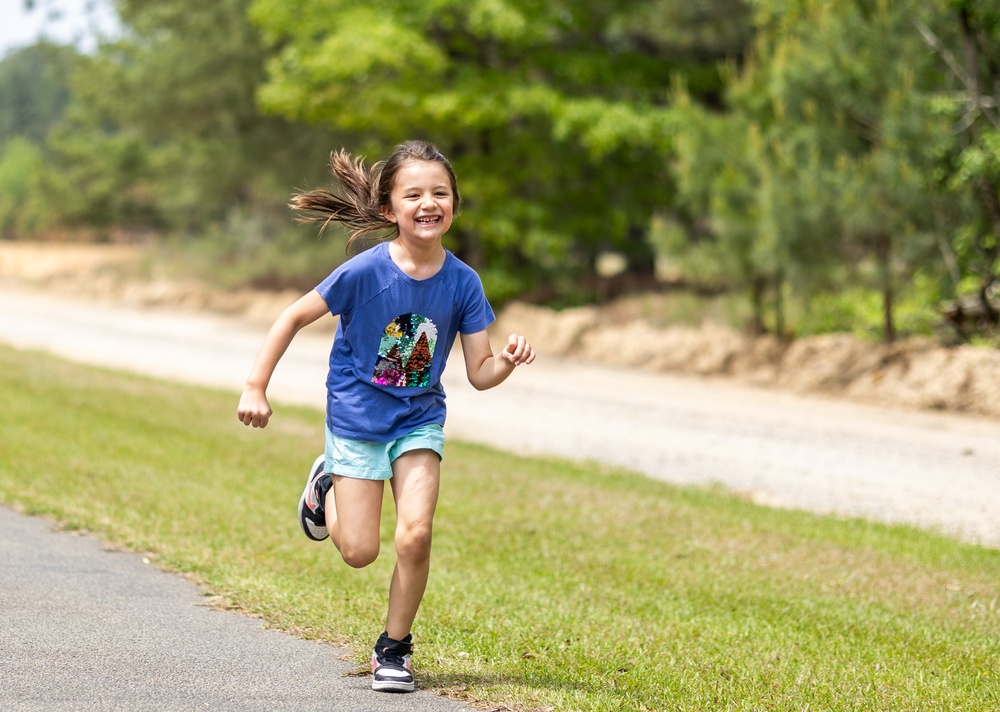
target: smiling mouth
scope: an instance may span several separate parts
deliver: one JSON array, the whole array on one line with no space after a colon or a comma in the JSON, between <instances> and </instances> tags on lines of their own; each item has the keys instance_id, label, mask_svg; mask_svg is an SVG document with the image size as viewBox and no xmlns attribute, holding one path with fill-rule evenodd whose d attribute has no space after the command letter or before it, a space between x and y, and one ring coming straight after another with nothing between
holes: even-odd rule
<instances>
[{"instance_id":1,"label":"smiling mouth","mask_svg":"<svg viewBox=\"0 0 1000 712\"><path fill-rule=\"evenodd\" d=\"M435 224L441 221L441 216L425 216L423 217L419 217L414 220L419 224L428 225Z\"/></svg>"}]
</instances>

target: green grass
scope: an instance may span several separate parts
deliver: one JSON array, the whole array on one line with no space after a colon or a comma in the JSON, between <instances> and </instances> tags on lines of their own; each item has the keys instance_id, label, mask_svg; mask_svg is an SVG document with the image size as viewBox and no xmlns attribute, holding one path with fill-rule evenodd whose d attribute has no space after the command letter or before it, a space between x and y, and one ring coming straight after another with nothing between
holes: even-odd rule
<instances>
[{"instance_id":1,"label":"green grass","mask_svg":"<svg viewBox=\"0 0 1000 712\"><path fill-rule=\"evenodd\" d=\"M418 681L422 686L512 709L604 710L997 710L1000 705L1000 553L912 529L763 508L720 492L672 486L618 470L551 459L527 459L451 440L447 446L430 584L415 629ZM0 501L147 553L166 569L189 573L229 606L264 617L274 628L351 646L361 664L381 627L391 565L391 509L387 507L383 555L368 570L349 570L330 545L309 543L293 516L305 471L322 441L322 417L312 410L281 407L266 431L249 431L235 420L236 394L180 386L71 364L47 356L0 347Z\"/></svg>"}]
</instances>

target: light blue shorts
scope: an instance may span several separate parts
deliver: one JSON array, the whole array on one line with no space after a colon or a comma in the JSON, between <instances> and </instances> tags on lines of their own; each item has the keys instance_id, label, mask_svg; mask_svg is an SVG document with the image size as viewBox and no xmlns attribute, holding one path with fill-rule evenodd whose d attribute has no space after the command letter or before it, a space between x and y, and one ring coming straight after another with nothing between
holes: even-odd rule
<instances>
[{"instance_id":1,"label":"light blue shorts","mask_svg":"<svg viewBox=\"0 0 1000 712\"><path fill-rule=\"evenodd\" d=\"M339 437L326 428L325 473L359 479L376 480L389 480L392 476L392 463L404 453L421 449L429 449L436 453L439 458L443 458L444 435L442 427L436 424L428 424L420 427L398 439L386 442L367 442Z\"/></svg>"}]
</instances>

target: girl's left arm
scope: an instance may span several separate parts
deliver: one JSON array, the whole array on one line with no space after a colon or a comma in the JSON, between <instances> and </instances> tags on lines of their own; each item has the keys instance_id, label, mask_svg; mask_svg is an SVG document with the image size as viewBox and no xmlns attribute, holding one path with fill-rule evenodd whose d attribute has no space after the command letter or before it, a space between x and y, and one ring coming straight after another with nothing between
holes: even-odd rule
<instances>
[{"instance_id":1,"label":"girl's left arm","mask_svg":"<svg viewBox=\"0 0 1000 712\"><path fill-rule=\"evenodd\" d=\"M487 390L500 384L511 374L516 366L533 362L535 354L528 340L523 336L511 333L504 348L494 356L487 331L483 330L472 334L461 334L461 340L469 382L478 390Z\"/></svg>"}]
</instances>

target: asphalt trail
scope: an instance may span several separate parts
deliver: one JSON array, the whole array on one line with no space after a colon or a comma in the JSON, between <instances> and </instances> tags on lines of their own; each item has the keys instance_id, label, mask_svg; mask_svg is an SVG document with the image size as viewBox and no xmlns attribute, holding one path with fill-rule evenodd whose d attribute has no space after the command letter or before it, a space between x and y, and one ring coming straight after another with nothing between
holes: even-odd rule
<instances>
[{"instance_id":1,"label":"asphalt trail","mask_svg":"<svg viewBox=\"0 0 1000 712\"><path fill-rule=\"evenodd\" d=\"M141 555L110 550L94 538L55 531L47 520L23 516L0 506L0 709L7 711L38 710L204 710L261 711L292 710L354 712L365 710L455 712L469 708L425 691L403 696L371 692L370 677L346 676L355 666L341 658L347 652L318 642L304 641L263 627L260 620L211 608L196 586L152 566Z\"/></svg>"}]
</instances>

